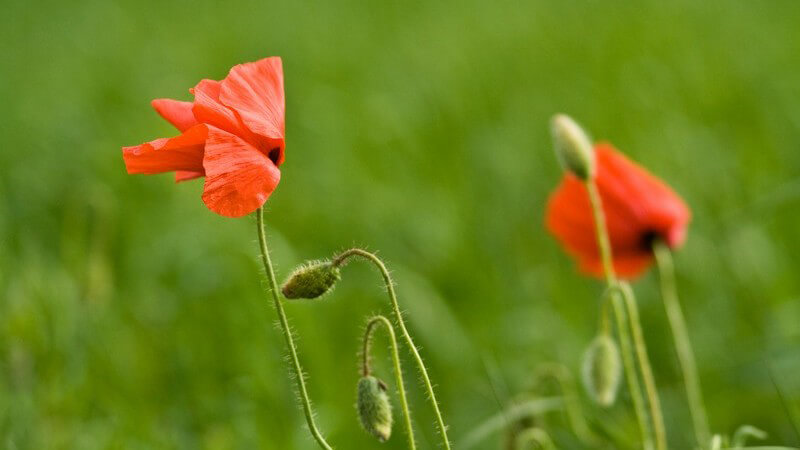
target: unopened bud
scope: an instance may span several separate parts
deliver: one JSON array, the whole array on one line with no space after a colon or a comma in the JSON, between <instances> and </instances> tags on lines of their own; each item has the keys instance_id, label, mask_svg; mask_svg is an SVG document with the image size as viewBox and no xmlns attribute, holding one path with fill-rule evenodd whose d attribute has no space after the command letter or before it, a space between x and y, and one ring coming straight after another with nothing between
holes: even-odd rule
<instances>
[{"instance_id":1,"label":"unopened bud","mask_svg":"<svg viewBox=\"0 0 800 450\"><path fill-rule=\"evenodd\" d=\"M360 420L363 427L366 431L376 437L380 442L384 442L390 438L393 421L391 407L384 383L378 379L372 376L365 376L359 380L357 392L357 407Z\"/></svg>"},{"instance_id":2,"label":"unopened bud","mask_svg":"<svg viewBox=\"0 0 800 450\"><path fill-rule=\"evenodd\" d=\"M604 407L609 407L614 403L622 375L619 350L615 342L610 336L604 334L596 337L585 352L582 367L583 382L588 393L597 404Z\"/></svg>"},{"instance_id":3,"label":"unopened bud","mask_svg":"<svg viewBox=\"0 0 800 450\"><path fill-rule=\"evenodd\" d=\"M281 289L284 296L289 299L313 299L321 296L331 290L340 278L340 269L329 261L312 261L301 266L294 270L287 280L283 285Z\"/></svg>"},{"instance_id":4,"label":"unopened bud","mask_svg":"<svg viewBox=\"0 0 800 450\"><path fill-rule=\"evenodd\" d=\"M583 180L593 177L595 172L595 154L591 140L581 126L568 116L564 114L556 114L551 121L551 131L556 154L563 168Z\"/></svg>"}]
</instances>

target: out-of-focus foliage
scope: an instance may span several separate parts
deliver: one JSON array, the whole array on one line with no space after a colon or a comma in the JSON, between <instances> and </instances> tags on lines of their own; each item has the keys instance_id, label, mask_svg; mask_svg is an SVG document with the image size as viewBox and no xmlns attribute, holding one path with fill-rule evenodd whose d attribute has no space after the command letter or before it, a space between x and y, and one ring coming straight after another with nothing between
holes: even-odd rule
<instances>
[{"instance_id":1,"label":"out-of-focus foliage","mask_svg":"<svg viewBox=\"0 0 800 450\"><path fill-rule=\"evenodd\" d=\"M210 213L199 199L202 181L174 185L171 176L126 176L119 148L175 133L148 105L153 97L191 98L186 90L202 78L222 78L231 65L271 55L283 56L287 91L287 159L281 184L268 205L268 229L280 278L304 260L323 257L354 244L380 251L397 278L401 302L429 366L456 443L525 388L537 363L559 360L577 373L581 354L595 333L600 283L581 277L543 227L543 205L561 175L549 141L548 121L553 112L570 112L598 138L608 139L675 187L695 213L688 241L677 257L679 287L696 349L713 431L729 433L744 422L769 431L771 444L800 445L795 425L800 419L800 261L800 3L790 0L749 2L697 1L594 2L450 1L315 2L110 0L72 2L5 0L0 17L0 443L8 449L312 448L284 366L284 340L276 329L256 258L254 219L229 220ZM365 316L387 308L377 272L351 263L335 291L323 300L288 304L321 428L338 448L373 448L379 445L359 428L355 408L358 340ZM676 359L652 273L635 284L673 448L690 448L692 435ZM404 358L421 448L435 448L433 418L406 354ZM591 410L595 420L632 439L636 429L625 392L608 413ZM557 413L548 429L562 448L580 448ZM386 353L376 359L376 373L391 381ZM405 448L403 431L398 427L386 448ZM492 435L478 447L496 449L504 437Z\"/></svg>"}]
</instances>

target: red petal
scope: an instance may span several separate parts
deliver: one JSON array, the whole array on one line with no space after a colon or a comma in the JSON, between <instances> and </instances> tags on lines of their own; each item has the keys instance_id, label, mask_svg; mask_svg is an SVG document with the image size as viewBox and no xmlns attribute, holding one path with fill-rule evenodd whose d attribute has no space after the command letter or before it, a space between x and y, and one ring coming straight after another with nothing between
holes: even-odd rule
<instances>
[{"instance_id":1,"label":"red petal","mask_svg":"<svg viewBox=\"0 0 800 450\"><path fill-rule=\"evenodd\" d=\"M241 217L254 211L265 203L278 184L280 177L280 171L270 159L256 148L241 138L225 131L209 127L203 163L206 175L203 200L210 210L227 217Z\"/></svg>"},{"instance_id":2,"label":"red petal","mask_svg":"<svg viewBox=\"0 0 800 450\"><path fill-rule=\"evenodd\" d=\"M221 86L220 82L212 80L204 79L197 84L191 91L195 98L192 110L193 114L199 122L208 124L232 134L241 136L244 134L239 121L234 112L229 108L220 102L220 92Z\"/></svg>"},{"instance_id":3,"label":"red petal","mask_svg":"<svg viewBox=\"0 0 800 450\"><path fill-rule=\"evenodd\" d=\"M238 65L232 68L228 75L221 83L220 100L237 113L246 128L263 139L263 145L268 152L274 149L278 149L279 153L275 158L277 166L281 164L284 158L285 112L284 85L281 59L277 56L260 60L256 62Z\"/></svg>"},{"instance_id":4,"label":"red petal","mask_svg":"<svg viewBox=\"0 0 800 450\"><path fill-rule=\"evenodd\" d=\"M652 261L652 253L647 240L655 235L665 239L670 246L676 246L683 242L690 217L688 207L668 186L618 152L608 144L598 144L596 148L597 160L597 174L595 179L602 202L613 255L613 263L618 274L623 277L635 277L642 273ZM546 226L559 240L569 254L578 260L582 271L601 277L603 272L595 234L595 226L587 191L583 183L568 173L547 203Z\"/></svg>"},{"instance_id":5,"label":"red petal","mask_svg":"<svg viewBox=\"0 0 800 450\"><path fill-rule=\"evenodd\" d=\"M598 173L598 184L604 203L608 202L610 206L617 205L614 209L618 216L618 222L622 222L625 216L634 218L637 234L652 232L666 240L668 245L674 248L682 245L691 214L686 204L669 186L640 166L628 159L609 144L597 144L598 167L604 169L605 174ZM626 245L641 245L641 241L632 238ZM609 227L625 225L621 223L613 224L609 217Z\"/></svg>"},{"instance_id":6,"label":"red petal","mask_svg":"<svg viewBox=\"0 0 800 450\"><path fill-rule=\"evenodd\" d=\"M138 146L123 147L123 156L128 174L152 174L178 170L195 171L203 171L203 152L208 128L204 125L198 125L189 129L178 137L158 139Z\"/></svg>"},{"instance_id":7,"label":"red petal","mask_svg":"<svg viewBox=\"0 0 800 450\"><path fill-rule=\"evenodd\" d=\"M205 176L205 171L176 171L175 176L175 182L177 183L194 179Z\"/></svg>"},{"instance_id":8,"label":"red petal","mask_svg":"<svg viewBox=\"0 0 800 450\"><path fill-rule=\"evenodd\" d=\"M169 99L156 99L151 102L152 107L166 120L176 127L179 131L183 132L190 128L198 123L192 112L193 103L189 102L180 101Z\"/></svg>"},{"instance_id":9,"label":"red petal","mask_svg":"<svg viewBox=\"0 0 800 450\"><path fill-rule=\"evenodd\" d=\"M597 245L594 231L595 227L585 186L574 176L567 174L560 185L550 197L547 204L546 223L547 228L563 242L572 252L583 253L597 253Z\"/></svg>"},{"instance_id":10,"label":"red petal","mask_svg":"<svg viewBox=\"0 0 800 450\"><path fill-rule=\"evenodd\" d=\"M636 254L615 256L612 262L617 276L624 279L635 279L642 275L645 270L649 267L653 260L652 255L639 253ZM600 278L604 277L604 269L601 261L599 257L591 259L583 257L579 257L579 268L585 274Z\"/></svg>"}]
</instances>

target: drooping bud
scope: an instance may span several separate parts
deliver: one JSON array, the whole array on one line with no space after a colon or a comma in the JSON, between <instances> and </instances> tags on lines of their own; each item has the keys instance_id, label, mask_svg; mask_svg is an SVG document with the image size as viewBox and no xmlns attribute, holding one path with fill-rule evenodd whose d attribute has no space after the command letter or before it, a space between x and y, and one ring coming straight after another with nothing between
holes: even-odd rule
<instances>
[{"instance_id":1,"label":"drooping bud","mask_svg":"<svg viewBox=\"0 0 800 450\"><path fill-rule=\"evenodd\" d=\"M357 391L357 408L361 424L366 431L376 437L380 442L384 442L390 438L393 421L391 407L388 396L386 392L386 385L378 379L372 376L364 376L359 381Z\"/></svg>"},{"instance_id":2,"label":"drooping bud","mask_svg":"<svg viewBox=\"0 0 800 450\"><path fill-rule=\"evenodd\" d=\"M313 299L321 296L331 290L340 278L340 269L329 261L312 261L301 266L295 269L284 284L281 289L284 296L289 299Z\"/></svg>"},{"instance_id":3,"label":"drooping bud","mask_svg":"<svg viewBox=\"0 0 800 450\"><path fill-rule=\"evenodd\" d=\"M595 172L595 154L591 140L581 126L568 116L564 114L556 114L551 121L551 131L556 154L563 168L583 180L593 177Z\"/></svg>"},{"instance_id":4,"label":"drooping bud","mask_svg":"<svg viewBox=\"0 0 800 450\"><path fill-rule=\"evenodd\" d=\"M609 407L614 403L622 376L620 354L617 345L610 336L604 334L596 337L585 352L582 367L583 383L588 393L597 404L604 407Z\"/></svg>"}]
</instances>

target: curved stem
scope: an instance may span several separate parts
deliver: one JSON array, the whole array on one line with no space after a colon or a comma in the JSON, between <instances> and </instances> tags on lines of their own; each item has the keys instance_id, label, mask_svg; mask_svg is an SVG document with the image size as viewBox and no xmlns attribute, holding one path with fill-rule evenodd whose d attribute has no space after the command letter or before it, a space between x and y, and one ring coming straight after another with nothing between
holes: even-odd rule
<instances>
[{"instance_id":1,"label":"curved stem","mask_svg":"<svg viewBox=\"0 0 800 450\"><path fill-rule=\"evenodd\" d=\"M709 427L694 355L686 324L677 293L673 262L671 252L667 245L661 240L656 240L653 244L653 250L658 269L662 296L673 336L675 346L685 384L688 402L694 426L695 433L698 444L702 446L709 441L710 437Z\"/></svg>"},{"instance_id":2,"label":"curved stem","mask_svg":"<svg viewBox=\"0 0 800 450\"><path fill-rule=\"evenodd\" d=\"M278 293L278 287L267 245L263 217L263 206L256 211L258 235L261 253L261 257L267 276L274 303L290 355L295 376L307 424L312 435L321 448L328 450L332 449L316 426L310 400L306 389L304 373L301 367L287 317Z\"/></svg>"},{"instance_id":3,"label":"curved stem","mask_svg":"<svg viewBox=\"0 0 800 450\"><path fill-rule=\"evenodd\" d=\"M643 380L648 399L655 437L656 448L660 450L666 450L667 446L666 434L660 402L651 365L649 359L638 313L638 309L633 291L628 283L622 282L620 286L622 294L627 310L635 348L639 362Z\"/></svg>"},{"instance_id":4,"label":"curved stem","mask_svg":"<svg viewBox=\"0 0 800 450\"><path fill-rule=\"evenodd\" d=\"M383 324L385 327L389 336L392 350L392 356L397 387L403 412L409 443L409 449L415 450L416 446L410 412L406 396L399 356L398 347L393 327L390 321L383 316L379 315L370 319L367 324L363 340L363 348L362 375L366 377L371 373L369 361L372 334L377 325Z\"/></svg>"},{"instance_id":5,"label":"curved stem","mask_svg":"<svg viewBox=\"0 0 800 450\"><path fill-rule=\"evenodd\" d=\"M592 446L599 442L597 436L593 434L585 420L573 377L567 368L561 364L551 363L538 366L537 381L546 377L552 377L560 386L562 393L566 412L571 425L576 435L584 444Z\"/></svg>"},{"instance_id":6,"label":"curved stem","mask_svg":"<svg viewBox=\"0 0 800 450\"><path fill-rule=\"evenodd\" d=\"M438 426L443 443L445 449L450 450L451 446L447 434L447 428L444 422L434 391L432 384L425 365L405 325L398 303L392 279L385 265L376 255L361 249L350 249L337 256L333 261L334 266L342 266L350 257L360 257L372 263L380 270L392 307L395 318L402 334L415 360L421 375L434 410Z\"/></svg>"},{"instance_id":7,"label":"curved stem","mask_svg":"<svg viewBox=\"0 0 800 450\"><path fill-rule=\"evenodd\" d=\"M620 296L625 297L615 289L618 284L613 265L612 252L601 198L594 180L590 178L584 183L587 189L595 223L595 232L606 280L608 287L616 291L610 293L615 312L621 344L626 375L640 427L642 431L645 448L651 440L649 433L645 434L646 413L643 406L644 402L640 388L635 388L638 384L638 376L635 370L630 367L633 359L628 331L629 325L625 323L625 308ZM655 439L655 445L658 450L666 450L666 441L660 405L646 352L640 330L638 313L635 309L627 314L638 357L639 368L645 385Z\"/></svg>"}]
</instances>

